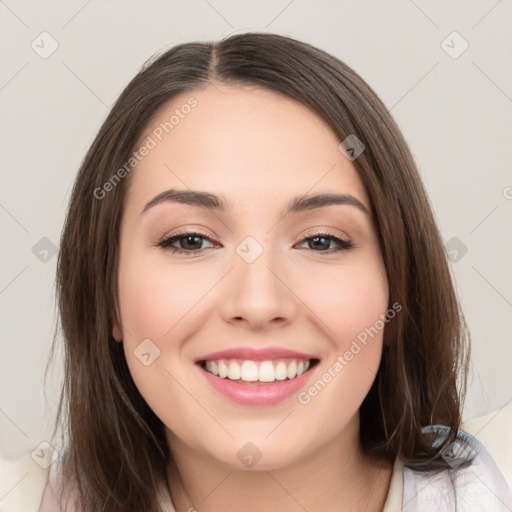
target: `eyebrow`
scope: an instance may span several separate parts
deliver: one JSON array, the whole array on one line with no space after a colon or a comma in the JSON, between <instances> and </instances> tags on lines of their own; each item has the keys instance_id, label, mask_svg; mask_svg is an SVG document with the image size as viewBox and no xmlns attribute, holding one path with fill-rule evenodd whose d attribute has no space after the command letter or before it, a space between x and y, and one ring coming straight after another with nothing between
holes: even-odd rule
<instances>
[{"instance_id":1,"label":"eyebrow","mask_svg":"<svg viewBox=\"0 0 512 512\"><path fill-rule=\"evenodd\" d=\"M180 203L221 212L229 212L234 210L233 203L223 196L201 191L169 189L159 194L146 204L141 213L141 215L151 208L161 203L172 202ZM281 212L281 218L291 213L296 213L315 209L331 205L347 205L356 207L371 218L370 213L366 207L360 200L353 196L348 194L342 194L323 193L314 195L303 195L293 198Z\"/></svg>"}]
</instances>

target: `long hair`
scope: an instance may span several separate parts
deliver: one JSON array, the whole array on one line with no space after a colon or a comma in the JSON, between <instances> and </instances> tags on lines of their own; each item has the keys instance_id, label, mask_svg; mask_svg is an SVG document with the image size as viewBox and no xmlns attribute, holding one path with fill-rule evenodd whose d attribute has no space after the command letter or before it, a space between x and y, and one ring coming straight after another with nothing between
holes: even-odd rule
<instances>
[{"instance_id":1,"label":"long hair","mask_svg":"<svg viewBox=\"0 0 512 512\"><path fill-rule=\"evenodd\" d=\"M131 174L125 175L105 197L98 192L129 159L145 128L167 103L183 92L205 89L210 83L248 84L274 91L303 104L326 121L341 142L354 133L367 148L353 163L367 191L389 285L389 304L399 303L403 310L385 327L383 353L377 376L360 409L360 437L363 448L368 455L391 460L399 456L414 468L433 469L448 466L440 454L444 444L435 449L422 427L436 423L451 427L447 443L454 441L460 423L469 357L469 334L457 300L443 244L424 188L407 144L387 109L363 79L344 63L322 50L287 37L260 33L237 34L215 43L203 42L181 44L151 58L125 88L108 115L81 164L72 193L61 240L57 272L57 296L64 347L64 380L54 432L60 426L66 440L61 459L63 471L77 497L78 511L158 511L157 487L166 477L166 469L172 456L166 443L163 424L140 395L130 375L121 345L112 338L112 327L116 314L116 281L119 252L119 232L124 198Z\"/></svg>"}]
</instances>

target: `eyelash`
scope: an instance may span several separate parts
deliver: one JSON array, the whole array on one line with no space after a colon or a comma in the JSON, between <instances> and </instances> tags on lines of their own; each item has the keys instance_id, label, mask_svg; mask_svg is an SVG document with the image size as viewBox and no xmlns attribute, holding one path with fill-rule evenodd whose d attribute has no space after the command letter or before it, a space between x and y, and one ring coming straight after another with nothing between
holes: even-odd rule
<instances>
[{"instance_id":1,"label":"eyelash","mask_svg":"<svg viewBox=\"0 0 512 512\"><path fill-rule=\"evenodd\" d=\"M194 236L204 239L212 243L216 243L214 240L207 236L196 232L184 232L170 235L154 245L165 250L169 250L173 253L193 255L191 254L198 255L203 252L206 248L195 250L187 250L172 246L171 244L181 239ZM331 254L337 252L351 249L356 246L351 241L342 239L330 232L320 232L304 238L298 243L301 244L315 238L323 238L337 243L339 247L320 251L316 251L312 249L307 249L314 252Z\"/></svg>"}]
</instances>

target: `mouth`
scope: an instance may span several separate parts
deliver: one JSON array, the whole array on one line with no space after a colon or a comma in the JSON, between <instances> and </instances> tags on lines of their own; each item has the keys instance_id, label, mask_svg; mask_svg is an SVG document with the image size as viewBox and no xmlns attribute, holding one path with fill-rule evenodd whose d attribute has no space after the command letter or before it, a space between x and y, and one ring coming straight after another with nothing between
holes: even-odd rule
<instances>
[{"instance_id":1,"label":"mouth","mask_svg":"<svg viewBox=\"0 0 512 512\"><path fill-rule=\"evenodd\" d=\"M235 383L246 385L274 385L279 382L295 380L304 374L310 371L319 363L319 359L315 358L306 358L289 357L267 360L233 359L229 358L201 360L196 363L206 372L221 379L226 379Z\"/></svg>"},{"instance_id":2,"label":"mouth","mask_svg":"<svg viewBox=\"0 0 512 512\"><path fill-rule=\"evenodd\" d=\"M252 346L240 346L210 353L194 360L195 365L208 385L218 396L228 399L238 405L267 407L289 399L304 387L321 360L311 354L304 353L277 346L256 347Z\"/></svg>"}]
</instances>

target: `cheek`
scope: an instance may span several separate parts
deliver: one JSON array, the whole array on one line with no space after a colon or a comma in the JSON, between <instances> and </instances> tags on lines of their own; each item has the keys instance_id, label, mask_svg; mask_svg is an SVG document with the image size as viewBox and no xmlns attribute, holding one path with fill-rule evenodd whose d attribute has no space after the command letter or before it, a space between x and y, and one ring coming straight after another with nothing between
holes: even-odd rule
<instances>
[{"instance_id":1,"label":"cheek","mask_svg":"<svg viewBox=\"0 0 512 512\"><path fill-rule=\"evenodd\" d=\"M159 262L144 263L139 265L136 258L132 258L124 268L120 267L119 276L119 299L122 324L128 333L133 333L140 337L163 341L167 336L175 337L172 331L176 332L188 325L193 320L195 307L215 283L215 276L198 270L182 269Z\"/></svg>"},{"instance_id":2,"label":"cheek","mask_svg":"<svg viewBox=\"0 0 512 512\"><path fill-rule=\"evenodd\" d=\"M372 327L386 311L388 306L388 284L382 265L376 265L371 262L367 264L363 263L344 268L336 267L330 268L325 272L316 272L314 279L303 279L301 285L301 294L308 305L322 322L328 338L336 343L338 350L342 349L366 329Z\"/></svg>"},{"instance_id":3,"label":"cheek","mask_svg":"<svg viewBox=\"0 0 512 512\"><path fill-rule=\"evenodd\" d=\"M334 435L359 408L372 385L378 370L382 354L383 334L386 323L384 319L388 306L388 285L383 264L372 260L349 269L337 269L325 274L318 274L314 288L313 283L308 283L309 289L303 292L317 298L310 305L323 322L327 357L322 362L316 377L298 396L298 401L307 413L304 417L308 428L320 435ZM318 423L317 418L324 418L322 425Z\"/></svg>"},{"instance_id":4,"label":"cheek","mask_svg":"<svg viewBox=\"0 0 512 512\"><path fill-rule=\"evenodd\" d=\"M119 302L123 333L123 346L130 373L139 391L153 411L162 419L169 420L166 415L177 407L183 412L198 413L194 408L194 402L179 383L187 382L190 360L182 360L183 348L187 343L188 338L197 330L198 317L207 303L207 292L213 288L218 277L211 272L203 272L197 267L180 268L169 265L164 261L150 261L146 258L138 257L135 251L119 267Z\"/></svg>"}]
</instances>

